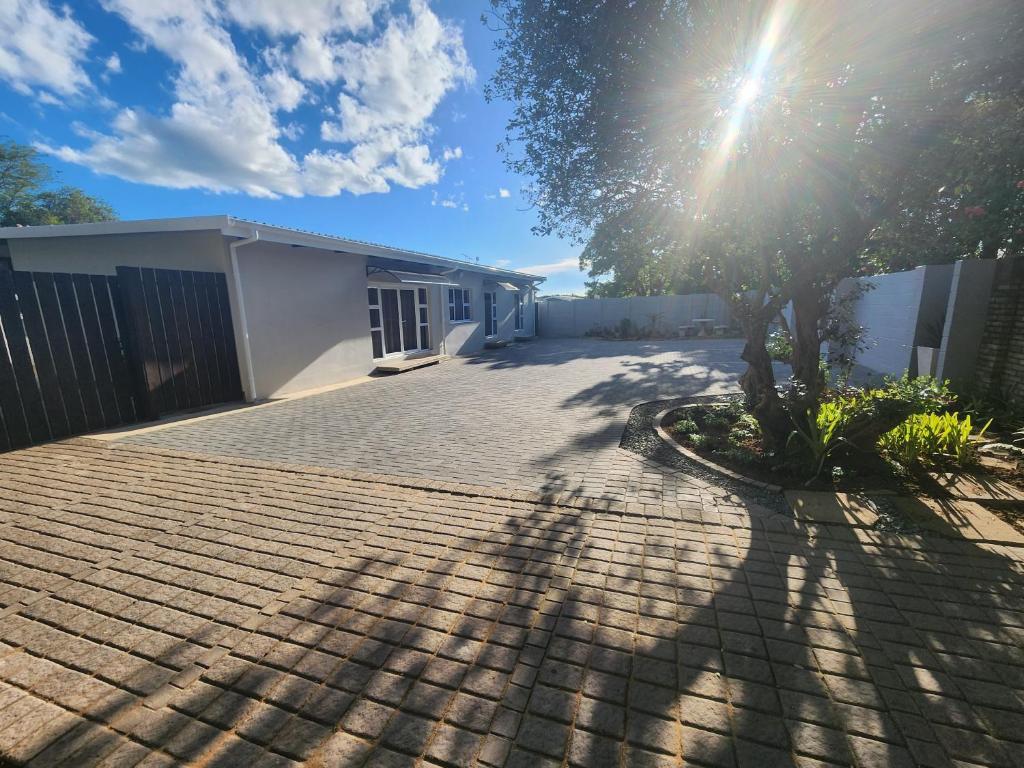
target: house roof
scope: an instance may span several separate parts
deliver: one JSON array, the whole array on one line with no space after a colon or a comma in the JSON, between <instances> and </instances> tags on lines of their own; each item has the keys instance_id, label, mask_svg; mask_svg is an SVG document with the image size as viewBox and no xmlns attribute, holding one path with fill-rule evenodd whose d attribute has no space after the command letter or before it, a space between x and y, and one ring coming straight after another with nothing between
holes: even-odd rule
<instances>
[{"instance_id":1,"label":"house roof","mask_svg":"<svg viewBox=\"0 0 1024 768\"><path fill-rule=\"evenodd\" d=\"M216 230L228 237L249 238L257 230L261 240L301 247L309 247L372 257L388 258L472 271L537 283L545 281L545 277L465 260L445 257L295 228L285 227L224 215L164 218L156 219L114 221L80 224L50 225L23 227L0 227L0 239L19 239L53 237L92 236L165 232Z\"/></svg>"}]
</instances>

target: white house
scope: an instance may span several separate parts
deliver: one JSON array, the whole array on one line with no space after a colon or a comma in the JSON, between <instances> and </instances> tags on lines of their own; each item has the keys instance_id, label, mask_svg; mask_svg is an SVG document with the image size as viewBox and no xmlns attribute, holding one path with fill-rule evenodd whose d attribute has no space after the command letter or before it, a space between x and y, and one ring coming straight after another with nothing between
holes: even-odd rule
<instances>
[{"instance_id":1,"label":"white house","mask_svg":"<svg viewBox=\"0 0 1024 768\"><path fill-rule=\"evenodd\" d=\"M242 388L247 399L259 399L335 384L370 373L381 361L426 354L463 355L479 352L488 342L535 335L535 288L543 277L442 257L219 215L210 216L0 229L0 259L17 271L100 274L113 275L119 266L221 273L226 276Z\"/></svg>"}]
</instances>

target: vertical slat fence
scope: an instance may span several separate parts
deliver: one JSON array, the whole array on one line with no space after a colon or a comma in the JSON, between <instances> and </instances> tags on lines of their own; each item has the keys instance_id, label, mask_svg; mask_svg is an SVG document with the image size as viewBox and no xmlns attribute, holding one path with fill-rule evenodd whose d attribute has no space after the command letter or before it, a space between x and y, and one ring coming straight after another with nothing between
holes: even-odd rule
<instances>
[{"instance_id":1,"label":"vertical slat fence","mask_svg":"<svg viewBox=\"0 0 1024 768\"><path fill-rule=\"evenodd\" d=\"M0 269L0 449L7 450L133 421L138 419L129 363L118 334L117 308L113 302L118 289L115 279L102 276L27 272Z\"/></svg>"},{"instance_id":2,"label":"vertical slat fence","mask_svg":"<svg viewBox=\"0 0 1024 768\"><path fill-rule=\"evenodd\" d=\"M126 320L128 345L136 365L141 392L140 409L150 418L176 411L195 409L241 399L242 394L226 278L224 274L134 267L117 267Z\"/></svg>"}]
</instances>

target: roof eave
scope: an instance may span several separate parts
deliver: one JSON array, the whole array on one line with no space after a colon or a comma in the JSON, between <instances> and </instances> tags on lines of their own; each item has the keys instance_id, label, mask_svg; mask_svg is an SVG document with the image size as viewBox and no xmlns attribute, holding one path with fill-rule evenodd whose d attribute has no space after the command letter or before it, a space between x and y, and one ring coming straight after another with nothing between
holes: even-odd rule
<instances>
[{"instance_id":1,"label":"roof eave","mask_svg":"<svg viewBox=\"0 0 1024 768\"><path fill-rule=\"evenodd\" d=\"M217 231L228 237L250 237L255 229L260 232L260 239L281 244L303 246L356 255L396 258L538 283L546 279L540 276L395 248L239 219L222 214L219 215L74 224L0 228L0 239L26 239L30 238L154 233L158 232Z\"/></svg>"}]
</instances>

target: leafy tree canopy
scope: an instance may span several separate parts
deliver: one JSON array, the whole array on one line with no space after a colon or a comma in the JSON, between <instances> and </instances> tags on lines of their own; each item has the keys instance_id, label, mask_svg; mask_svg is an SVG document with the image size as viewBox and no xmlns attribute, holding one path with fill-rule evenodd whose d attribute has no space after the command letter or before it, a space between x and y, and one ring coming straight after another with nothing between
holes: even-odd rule
<instances>
[{"instance_id":1,"label":"leafy tree canopy","mask_svg":"<svg viewBox=\"0 0 1024 768\"><path fill-rule=\"evenodd\" d=\"M49 167L41 161L36 149L9 141L0 142L0 226L88 223L116 219L116 212L106 203L72 186L49 187L54 177Z\"/></svg>"},{"instance_id":2,"label":"leafy tree canopy","mask_svg":"<svg viewBox=\"0 0 1024 768\"><path fill-rule=\"evenodd\" d=\"M792 426L779 401L765 341L768 323L792 300L794 392L799 392L797 412L815 404L821 385L817 352L828 329L832 290L842 277L871 270L899 258L916 262L926 249L906 247L922 232L948 250L976 247L987 253L1011 242L1014 227L985 217L1012 204L1014 164L988 154L1001 115L1009 136L1020 133L1018 102L1024 87L1024 13L1018 0L825 0L818 2L723 0L649 0L627 3L604 0L491 0L501 62L488 92L516 103L504 146L511 169L533 177L540 233L556 232L586 241L592 234L599 239L585 260L595 272L598 245L621 240L611 230L634 218L658 222L677 250L704 267L704 281L732 299L748 340L742 357L751 365L741 383L765 433L783 437ZM962 157L958 177L942 164L954 145Z\"/></svg>"}]
</instances>

